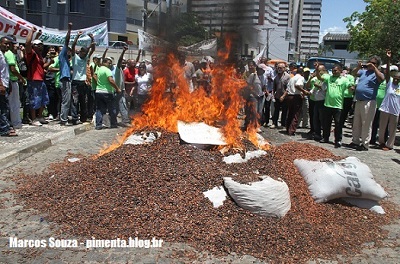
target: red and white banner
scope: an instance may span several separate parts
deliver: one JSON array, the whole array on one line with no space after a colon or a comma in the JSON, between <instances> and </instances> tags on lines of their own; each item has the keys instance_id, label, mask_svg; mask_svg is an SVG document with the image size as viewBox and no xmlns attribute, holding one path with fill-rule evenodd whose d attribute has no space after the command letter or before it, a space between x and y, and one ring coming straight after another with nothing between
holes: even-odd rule
<instances>
[{"instance_id":1,"label":"red and white banner","mask_svg":"<svg viewBox=\"0 0 400 264\"><path fill-rule=\"evenodd\" d=\"M38 38L46 45L63 45L67 31L65 30L63 31L59 30L40 27L29 22L19 17L5 9L0 7L0 36L9 35L14 35L19 42L25 42L25 39L32 27L36 27L37 31L42 30L42 35ZM98 25L82 29L74 30L71 31L71 44L75 38L76 34L81 30L83 34L79 39L77 45L80 46L90 46L91 40L87 34L93 34L97 46L108 46L108 36L107 21Z\"/></svg>"},{"instance_id":2,"label":"red and white banner","mask_svg":"<svg viewBox=\"0 0 400 264\"><path fill-rule=\"evenodd\" d=\"M159 38L144 31L139 29L138 31L139 43L139 49L151 52L164 53L168 53L169 50L172 50L172 45L171 43ZM194 44L188 47L180 46L179 45L178 50L184 53L189 56L215 56L217 53L217 39L213 39L205 40Z\"/></svg>"}]
</instances>

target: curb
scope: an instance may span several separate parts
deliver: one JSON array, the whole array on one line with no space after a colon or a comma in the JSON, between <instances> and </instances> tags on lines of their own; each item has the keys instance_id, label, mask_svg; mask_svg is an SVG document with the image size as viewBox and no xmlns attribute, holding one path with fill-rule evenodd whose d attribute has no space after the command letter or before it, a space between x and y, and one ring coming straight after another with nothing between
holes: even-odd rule
<instances>
[{"instance_id":1,"label":"curb","mask_svg":"<svg viewBox=\"0 0 400 264\"><path fill-rule=\"evenodd\" d=\"M60 142L73 138L78 135L93 129L93 124L87 123L89 124L82 124L75 127L67 128L64 130L53 134L48 138L44 138L44 139L22 147L18 147L10 151L0 154L0 169L4 169L11 166L16 164L33 155L39 152L43 151L52 146Z\"/></svg>"}]
</instances>

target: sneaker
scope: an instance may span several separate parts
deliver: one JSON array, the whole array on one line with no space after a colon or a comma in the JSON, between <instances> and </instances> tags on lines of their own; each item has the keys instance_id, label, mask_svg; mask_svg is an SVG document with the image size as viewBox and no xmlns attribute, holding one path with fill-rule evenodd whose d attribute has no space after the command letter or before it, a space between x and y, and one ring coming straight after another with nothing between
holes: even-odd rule
<instances>
[{"instance_id":1,"label":"sneaker","mask_svg":"<svg viewBox=\"0 0 400 264\"><path fill-rule=\"evenodd\" d=\"M352 142L346 146L349 148L350 148L356 149L360 146L356 144Z\"/></svg>"},{"instance_id":2,"label":"sneaker","mask_svg":"<svg viewBox=\"0 0 400 264\"><path fill-rule=\"evenodd\" d=\"M322 139L318 142L323 143L329 143L329 140L323 139Z\"/></svg>"},{"instance_id":3,"label":"sneaker","mask_svg":"<svg viewBox=\"0 0 400 264\"><path fill-rule=\"evenodd\" d=\"M50 121L53 121L54 119L53 115L51 114L50 113L47 119Z\"/></svg>"},{"instance_id":4,"label":"sneaker","mask_svg":"<svg viewBox=\"0 0 400 264\"><path fill-rule=\"evenodd\" d=\"M49 122L42 117L41 117L37 119L41 124L48 124Z\"/></svg>"},{"instance_id":5,"label":"sneaker","mask_svg":"<svg viewBox=\"0 0 400 264\"><path fill-rule=\"evenodd\" d=\"M31 125L32 121L33 120L27 119L23 119L22 122L22 124L27 124Z\"/></svg>"},{"instance_id":6,"label":"sneaker","mask_svg":"<svg viewBox=\"0 0 400 264\"><path fill-rule=\"evenodd\" d=\"M60 121L58 124L61 126L71 126L72 124L66 121Z\"/></svg>"},{"instance_id":7,"label":"sneaker","mask_svg":"<svg viewBox=\"0 0 400 264\"><path fill-rule=\"evenodd\" d=\"M322 137L318 135L314 135L313 138L315 141L319 141L323 138Z\"/></svg>"},{"instance_id":8,"label":"sneaker","mask_svg":"<svg viewBox=\"0 0 400 264\"><path fill-rule=\"evenodd\" d=\"M275 129L276 127L274 124L269 127L271 129Z\"/></svg>"},{"instance_id":9,"label":"sneaker","mask_svg":"<svg viewBox=\"0 0 400 264\"><path fill-rule=\"evenodd\" d=\"M368 147L367 149L364 145L361 145L357 147L356 150L359 151L368 151Z\"/></svg>"},{"instance_id":10,"label":"sneaker","mask_svg":"<svg viewBox=\"0 0 400 264\"><path fill-rule=\"evenodd\" d=\"M32 121L31 125L34 126L39 126L37 127L42 126L42 123L38 120L36 119Z\"/></svg>"},{"instance_id":11,"label":"sneaker","mask_svg":"<svg viewBox=\"0 0 400 264\"><path fill-rule=\"evenodd\" d=\"M77 125L82 124L82 121L78 120L72 122L73 125Z\"/></svg>"},{"instance_id":12,"label":"sneaker","mask_svg":"<svg viewBox=\"0 0 400 264\"><path fill-rule=\"evenodd\" d=\"M340 148L342 145L341 141L339 141L335 143L335 148Z\"/></svg>"}]
</instances>

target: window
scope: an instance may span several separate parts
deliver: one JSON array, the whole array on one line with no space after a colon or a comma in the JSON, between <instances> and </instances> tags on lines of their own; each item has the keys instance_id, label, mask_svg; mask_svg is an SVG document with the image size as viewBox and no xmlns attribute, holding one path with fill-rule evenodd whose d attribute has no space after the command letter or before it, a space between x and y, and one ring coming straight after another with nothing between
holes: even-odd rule
<instances>
[{"instance_id":1,"label":"window","mask_svg":"<svg viewBox=\"0 0 400 264\"><path fill-rule=\"evenodd\" d=\"M100 7L103 7L103 9L106 5L106 1L104 0L100 0Z\"/></svg>"},{"instance_id":2,"label":"window","mask_svg":"<svg viewBox=\"0 0 400 264\"><path fill-rule=\"evenodd\" d=\"M6 0L5 5L6 7L10 7L10 1L8 0Z\"/></svg>"},{"instance_id":3,"label":"window","mask_svg":"<svg viewBox=\"0 0 400 264\"><path fill-rule=\"evenodd\" d=\"M47 0L46 3L47 1L47 7L51 7L51 0Z\"/></svg>"},{"instance_id":4,"label":"window","mask_svg":"<svg viewBox=\"0 0 400 264\"><path fill-rule=\"evenodd\" d=\"M70 0L70 12L75 13L84 13L84 2L80 0Z\"/></svg>"},{"instance_id":5,"label":"window","mask_svg":"<svg viewBox=\"0 0 400 264\"><path fill-rule=\"evenodd\" d=\"M41 6L41 0L29 0L27 2L28 6L27 6L29 14L30 13L40 13L42 9Z\"/></svg>"}]
</instances>

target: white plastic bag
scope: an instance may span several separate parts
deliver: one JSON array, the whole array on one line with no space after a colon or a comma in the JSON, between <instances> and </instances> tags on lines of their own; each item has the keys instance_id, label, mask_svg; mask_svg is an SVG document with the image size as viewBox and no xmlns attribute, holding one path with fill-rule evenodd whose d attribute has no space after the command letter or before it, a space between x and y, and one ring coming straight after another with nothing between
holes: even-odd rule
<instances>
[{"instance_id":1,"label":"white plastic bag","mask_svg":"<svg viewBox=\"0 0 400 264\"><path fill-rule=\"evenodd\" d=\"M385 191L374 179L370 168L355 157L349 157L339 161L312 161L301 159L297 159L293 162L305 180L312 196L316 202L321 203L326 202L333 199L346 197L355 198L363 198L378 201L388 196Z\"/></svg>"},{"instance_id":2,"label":"white plastic bag","mask_svg":"<svg viewBox=\"0 0 400 264\"><path fill-rule=\"evenodd\" d=\"M254 182L249 185L236 182L231 177L224 177L224 184L233 200L241 207L254 213L260 214L264 216L284 217L291 207L289 189L287 185L284 181L278 181L266 176L262 181Z\"/></svg>"}]
</instances>

